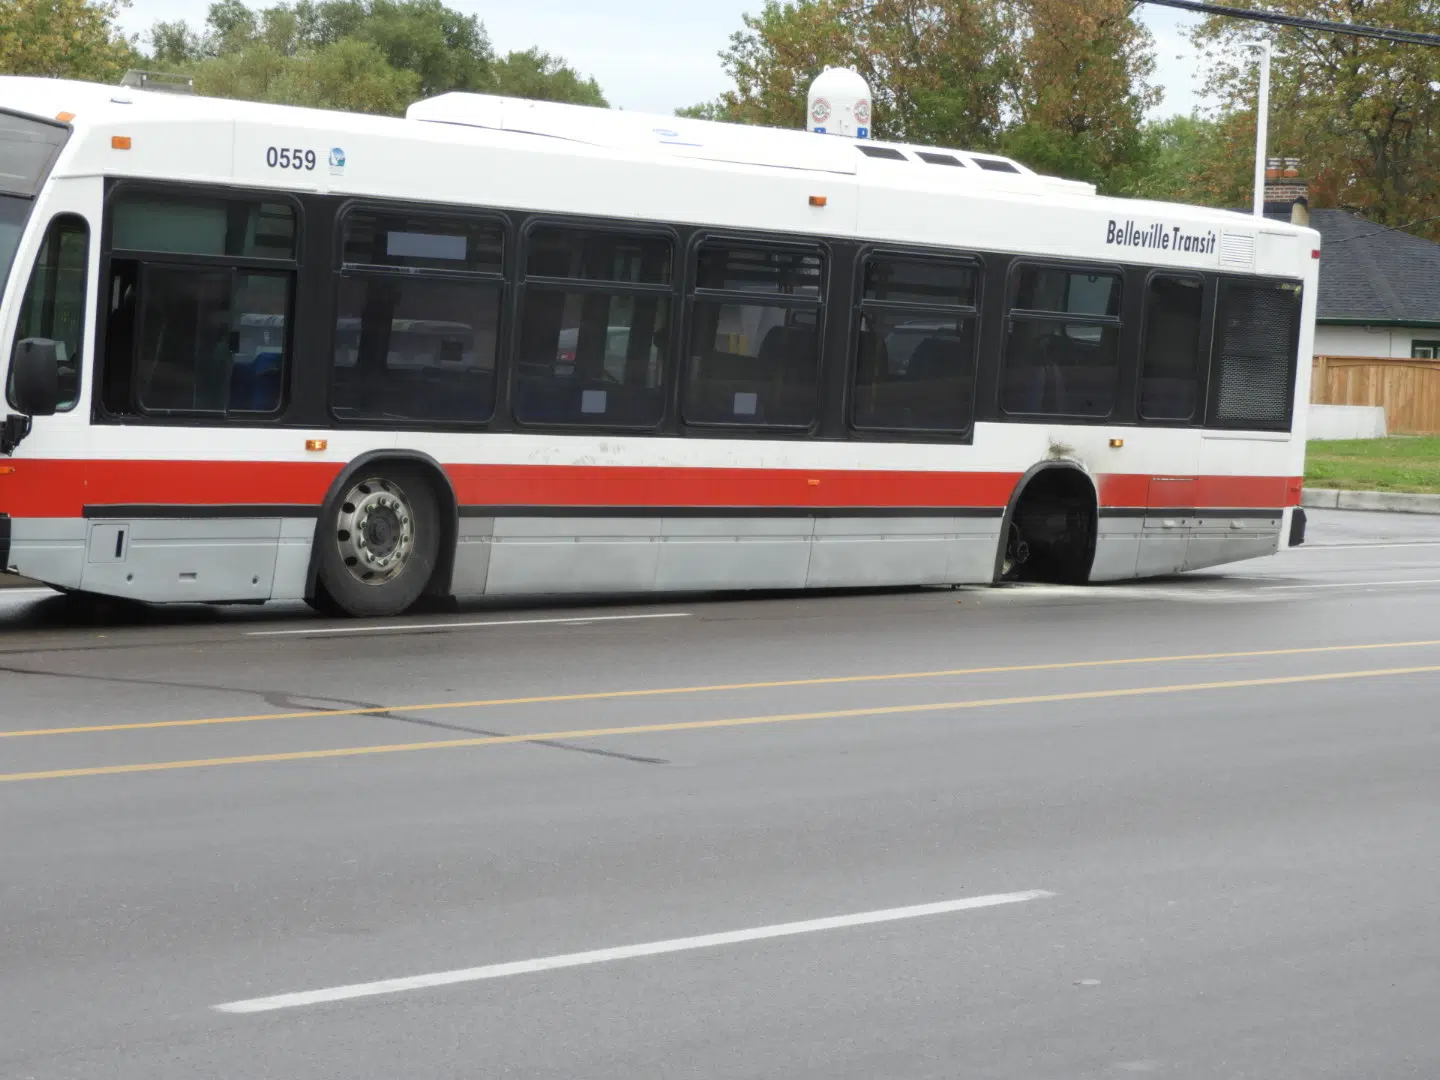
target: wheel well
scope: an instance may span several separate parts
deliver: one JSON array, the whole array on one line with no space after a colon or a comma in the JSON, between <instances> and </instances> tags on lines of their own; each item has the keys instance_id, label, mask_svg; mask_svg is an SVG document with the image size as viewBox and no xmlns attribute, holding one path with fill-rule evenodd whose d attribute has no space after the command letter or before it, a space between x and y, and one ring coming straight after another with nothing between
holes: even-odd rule
<instances>
[{"instance_id":1,"label":"wheel well","mask_svg":"<svg viewBox=\"0 0 1440 1080\"><path fill-rule=\"evenodd\" d=\"M317 596L320 561L319 557L321 528L345 492L356 480L360 472L394 466L415 468L427 476L436 497L440 519L441 534L435 568L422 595L428 598L448 596L450 592L458 537L458 501L452 484L443 467L430 456L416 451L371 451L351 461L333 481L321 506L307 572L305 597L313 601Z\"/></svg>"},{"instance_id":2,"label":"wheel well","mask_svg":"<svg viewBox=\"0 0 1440 1080\"><path fill-rule=\"evenodd\" d=\"M1098 495L1091 477L1074 465L1049 463L1036 466L1019 482L1003 519L997 554L994 580L1078 584L1088 580L1095 551L1098 520Z\"/></svg>"}]
</instances>

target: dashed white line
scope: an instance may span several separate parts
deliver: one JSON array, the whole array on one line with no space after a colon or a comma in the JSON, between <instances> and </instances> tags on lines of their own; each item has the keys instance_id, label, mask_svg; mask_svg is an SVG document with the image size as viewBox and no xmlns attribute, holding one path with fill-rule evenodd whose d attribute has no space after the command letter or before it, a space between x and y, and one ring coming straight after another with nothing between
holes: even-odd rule
<instances>
[{"instance_id":1,"label":"dashed white line","mask_svg":"<svg viewBox=\"0 0 1440 1080\"><path fill-rule=\"evenodd\" d=\"M672 612L643 614L526 619L494 620L421 624L390 624L353 627L325 627L272 631L248 631L245 636L315 636L349 634L387 634L408 632L555 624L579 625L588 623L681 618L690 617L690 613Z\"/></svg>"},{"instance_id":2,"label":"dashed white line","mask_svg":"<svg viewBox=\"0 0 1440 1080\"><path fill-rule=\"evenodd\" d=\"M1315 544L1307 543L1299 547L1285 549L1285 554L1302 553L1309 551L1337 551L1425 547L1440 546L1440 541L1394 541L1392 542L1358 542L1354 543L1340 542Z\"/></svg>"},{"instance_id":3,"label":"dashed white line","mask_svg":"<svg viewBox=\"0 0 1440 1080\"><path fill-rule=\"evenodd\" d=\"M746 929L461 969L230 1002L213 1006L214 1011L239 1014L257 1013L281 1010L588 965L889 922L1026 902L1054 896L1044 889L1020 892L988 895L751 928Z\"/></svg>"}]
</instances>

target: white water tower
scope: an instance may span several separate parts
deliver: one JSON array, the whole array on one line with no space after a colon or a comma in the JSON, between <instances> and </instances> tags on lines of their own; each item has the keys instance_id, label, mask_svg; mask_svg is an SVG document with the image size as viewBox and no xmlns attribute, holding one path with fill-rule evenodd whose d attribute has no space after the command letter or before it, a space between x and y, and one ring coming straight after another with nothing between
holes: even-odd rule
<instances>
[{"instance_id":1,"label":"white water tower","mask_svg":"<svg viewBox=\"0 0 1440 1080\"><path fill-rule=\"evenodd\" d=\"M872 122L872 99L868 85L858 72L847 68L827 68L813 83L809 92L807 106L807 127L811 132L865 139L870 137Z\"/></svg>"}]
</instances>

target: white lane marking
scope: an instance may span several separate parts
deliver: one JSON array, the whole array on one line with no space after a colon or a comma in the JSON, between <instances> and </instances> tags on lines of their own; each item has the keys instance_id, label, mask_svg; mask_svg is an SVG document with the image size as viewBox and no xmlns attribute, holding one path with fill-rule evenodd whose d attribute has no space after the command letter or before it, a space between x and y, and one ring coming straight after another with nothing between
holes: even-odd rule
<instances>
[{"instance_id":1,"label":"white lane marking","mask_svg":"<svg viewBox=\"0 0 1440 1080\"><path fill-rule=\"evenodd\" d=\"M1258 591L1263 593L1285 590L1307 590L1345 588L1382 587L1440 584L1440 578L1423 579L1339 582L1331 583L1279 585L1262 587Z\"/></svg>"},{"instance_id":2,"label":"white lane marking","mask_svg":"<svg viewBox=\"0 0 1440 1080\"><path fill-rule=\"evenodd\" d=\"M56 590L42 587L6 587L0 586L0 599L12 596L60 595Z\"/></svg>"},{"instance_id":3,"label":"white lane marking","mask_svg":"<svg viewBox=\"0 0 1440 1080\"><path fill-rule=\"evenodd\" d=\"M368 633L398 633L403 632L552 624L581 624L599 622L679 618L690 617L690 613L664 613L531 619L496 620L423 624L399 624L353 627L327 627L274 631L247 631L245 636L307 636Z\"/></svg>"},{"instance_id":4,"label":"white lane marking","mask_svg":"<svg viewBox=\"0 0 1440 1080\"><path fill-rule=\"evenodd\" d=\"M1049 891L1033 890L1022 892L996 894L787 923L740 930L469 968L231 1002L212 1006L215 1011L244 1014L279 1010L587 965L888 922L1025 902L1055 896Z\"/></svg>"},{"instance_id":5,"label":"white lane marking","mask_svg":"<svg viewBox=\"0 0 1440 1080\"><path fill-rule=\"evenodd\" d=\"M1224 588L1206 581L1185 582L1167 586L1118 583L1104 583L1100 585L1029 585L1012 586L1009 590L1018 595L1087 597L1099 599L1127 599L1131 600L1164 599L1206 601L1259 600L1271 593L1282 591L1337 589L1356 589L1440 584L1440 578L1266 585L1260 583L1271 578L1252 576L1242 580L1257 583L1251 588ZM1225 581L1238 580L1233 576L1228 576Z\"/></svg>"},{"instance_id":6,"label":"white lane marking","mask_svg":"<svg viewBox=\"0 0 1440 1080\"><path fill-rule=\"evenodd\" d=\"M1307 543L1299 547L1285 549L1285 553L1301 553L1314 550L1332 551L1423 547L1440 546L1440 541L1394 541L1392 542L1362 542L1350 543L1342 542L1323 544Z\"/></svg>"}]
</instances>

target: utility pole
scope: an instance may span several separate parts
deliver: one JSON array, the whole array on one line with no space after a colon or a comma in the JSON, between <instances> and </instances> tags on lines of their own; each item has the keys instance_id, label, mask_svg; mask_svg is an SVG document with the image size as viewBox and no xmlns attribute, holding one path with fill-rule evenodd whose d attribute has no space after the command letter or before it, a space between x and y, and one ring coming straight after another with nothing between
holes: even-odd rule
<instances>
[{"instance_id":1,"label":"utility pole","mask_svg":"<svg viewBox=\"0 0 1440 1080\"><path fill-rule=\"evenodd\" d=\"M1256 152L1254 170L1254 217L1264 218L1264 191L1267 156L1270 69L1271 65L1271 43L1267 40L1249 46L1259 51L1259 80L1257 110Z\"/></svg>"}]
</instances>

